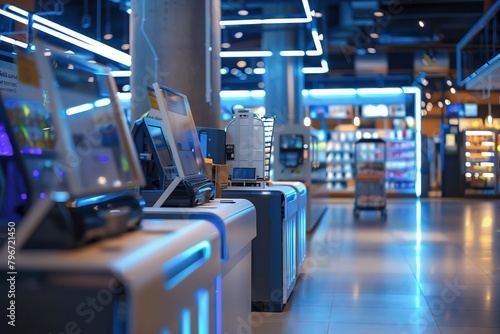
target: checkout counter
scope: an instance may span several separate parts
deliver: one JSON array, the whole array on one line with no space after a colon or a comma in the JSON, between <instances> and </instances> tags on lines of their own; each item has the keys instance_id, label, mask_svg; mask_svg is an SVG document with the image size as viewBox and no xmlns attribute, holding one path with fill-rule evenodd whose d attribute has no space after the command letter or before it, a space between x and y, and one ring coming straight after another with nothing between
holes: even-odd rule
<instances>
[{"instance_id":1,"label":"checkout counter","mask_svg":"<svg viewBox=\"0 0 500 334\"><path fill-rule=\"evenodd\" d=\"M36 68L43 86L34 86L20 80L19 90L24 96L2 96L4 102L0 103L0 121L5 128L11 150L0 153L2 179L6 189L16 190L15 183L21 178L27 190L17 194L16 211L0 217L1 224L13 221L16 226L16 264L14 268L16 277L16 330L22 333L55 332L114 333L222 333L222 291L235 291L240 271L230 269L249 266L249 257L244 257L251 243L242 241L254 237L255 209L248 201L238 200L206 206L200 215L187 215L179 211L172 218L143 219L142 204L134 189L145 182L123 114L116 99L116 86L108 70L53 50L47 54L45 45L38 45L34 54L19 54L18 69L21 73ZM9 166L18 163L19 176L11 177ZM2 333L11 332L5 320L0 327ZM7 258L7 244L4 240L0 253ZM245 229L241 235L232 231L235 226ZM222 287L224 274L232 285ZM9 299L2 299L2 306L9 307ZM237 304L239 294L233 296ZM69 165L67 157L74 158ZM25 75L18 78L33 78Z\"/></svg>"}]
</instances>

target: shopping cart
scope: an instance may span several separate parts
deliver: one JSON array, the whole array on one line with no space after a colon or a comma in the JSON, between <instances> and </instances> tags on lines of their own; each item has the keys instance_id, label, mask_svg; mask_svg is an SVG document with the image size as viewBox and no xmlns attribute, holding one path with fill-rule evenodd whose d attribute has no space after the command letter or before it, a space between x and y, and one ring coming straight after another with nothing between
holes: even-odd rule
<instances>
[{"instance_id":1,"label":"shopping cart","mask_svg":"<svg viewBox=\"0 0 500 334\"><path fill-rule=\"evenodd\" d=\"M386 151L385 142L381 139L373 139L360 139L355 144L355 191L354 195L355 199L354 214L355 219L359 218L361 211L368 210L381 211L381 217L385 220L387 216L386 205L385 172L385 167Z\"/></svg>"}]
</instances>

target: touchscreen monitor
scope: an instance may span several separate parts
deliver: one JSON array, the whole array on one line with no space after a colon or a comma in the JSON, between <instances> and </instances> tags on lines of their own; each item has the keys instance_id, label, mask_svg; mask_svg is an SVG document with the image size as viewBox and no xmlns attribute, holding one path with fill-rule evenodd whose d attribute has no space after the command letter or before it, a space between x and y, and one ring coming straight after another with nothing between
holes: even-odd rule
<instances>
[{"instance_id":1,"label":"touchscreen monitor","mask_svg":"<svg viewBox=\"0 0 500 334\"><path fill-rule=\"evenodd\" d=\"M161 120L165 119L164 126L172 153L180 176L207 175L207 171L194 121L191 112L188 100L186 96L167 87L155 83L153 86L158 101L161 114Z\"/></svg>"},{"instance_id":2,"label":"touchscreen monitor","mask_svg":"<svg viewBox=\"0 0 500 334\"><path fill-rule=\"evenodd\" d=\"M58 162L62 167L68 182L69 193L75 197L88 196L130 189L143 184L143 178L122 109L117 99L116 83L106 68L58 51L38 45L35 54L36 67L48 95L43 101L45 106L50 112L54 125L55 137L57 137ZM44 142L45 146L52 142Z\"/></svg>"},{"instance_id":3,"label":"touchscreen monitor","mask_svg":"<svg viewBox=\"0 0 500 334\"><path fill-rule=\"evenodd\" d=\"M303 136L301 135L285 134L281 134L280 137L280 148L284 150L291 149L303 149Z\"/></svg>"},{"instance_id":4,"label":"touchscreen monitor","mask_svg":"<svg viewBox=\"0 0 500 334\"><path fill-rule=\"evenodd\" d=\"M232 180L255 180L256 178L256 168L240 167L233 167L232 176Z\"/></svg>"}]
</instances>

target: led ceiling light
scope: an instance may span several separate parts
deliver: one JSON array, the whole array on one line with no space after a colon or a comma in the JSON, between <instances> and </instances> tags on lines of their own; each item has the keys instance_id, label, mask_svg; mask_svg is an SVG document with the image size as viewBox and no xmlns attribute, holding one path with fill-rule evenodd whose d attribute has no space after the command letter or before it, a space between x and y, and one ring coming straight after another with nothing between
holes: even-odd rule
<instances>
[{"instance_id":1,"label":"led ceiling light","mask_svg":"<svg viewBox=\"0 0 500 334\"><path fill-rule=\"evenodd\" d=\"M224 20L220 21L220 25L223 26L246 25L272 24L276 24L299 23L307 23L312 21L310 6L308 0L302 0L302 3L306 17L304 18L281 18L259 19L251 19L229 20Z\"/></svg>"},{"instance_id":2,"label":"led ceiling light","mask_svg":"<svg viewBox=\"0 0 500 334\"><path fill-rule=\"evenodd\" d=\"M312 89L308 91L303 89L302 94L304 96L309 95L314 97L335 96L352 96L356 94L356 90L354 89L349 88L347 89Z\"/></svg>"},{"instance_id":3,"label":"led ceiling light","mask_svg":"<svg viewBox=\"0 0 500 334\"><path fill-rule=\"evenodd\" d=\"M34 22L32 26L35 29L46 33L60 39L102 56L120 63L127 66L131 66L131 56L96 40L49 20L34 14L32 17ZM12 5L10 5L6 8L24 17L19 16L0 9L0 14L26 25L28 24L28 20L25 18L30 13L20 8Z\"/></svg>"},{"instance_id":4,"label":"led ceiling light","mask_svg":"<svg viewBox=\"0 0 500 334\"><path fill-rule=\"evenodd\" d=\"M131 75L131 71L129 70L125 70L127 71L111 71L110 74L114 77L130 77Z\"/></svg>"},{"instance_id":5,"label":"led ceiling light","mask_svg":"<svg viewBox=\"0 0 500 334\"><path fill-rule=\"evenodd\" d=\"M321 67L304 67L301 71L305 74L316 74L327 73L329 70L328 63L325 61L327 60L321 60Z\"/></svg>"},{"instance_id":6,"label":"led ceiling light","mask_svg":"<svg viewBox=\"0 0 500 334\"><path fill-rule=\"evenodd\" d=\"M17 46L24 48L27 48L28 44L18 40L12 39L12 38L1 35L0 36L0 41L6 42L11 44Z\"/></svg>"},{"instance_id":7,"label":"led ceiling light","mask_svg":"<svg viewBox=\"0 0 500 334\"><path fill-rule=\"evenodd\" d=\"M320 39L317 30L313 28L311 32L314 43L316 50L310 50L306 51L306 55L309 56L319 56L323 54L323 51Z\"/></svg>"},{"instance_id":8,"label":"led ceiling light","mask_svg":"<svg viewBox=\"0 0 500 334\"><path fill-rule=\"evenodd\" d=\"M218 54L223 58L238 57L244 58L245 57L269 57L273 55L274 54L270 51L222 51Z\"/></svg>"},{"instance_id":9,"label":"led ceiling light","mask_svg":"<svg viewBox=\"0 0 500 334\"><path fill-rule=\"evenodd\" d=\"M299 50L284 50L286 51L281 51L280 54L282 56L303 56L305 55L305 51Z\"/></svg>"},{"instance_id":10,"label":"led ceiling light","mask_svg":"<svg viewBox=\"0 0 500 334\"><path fill-rule=\"evenodd\" d=\"M358 88L357 91L358 95L395 95L402 94L403 90L400 88Z\"/></svg>"}]
</instances>

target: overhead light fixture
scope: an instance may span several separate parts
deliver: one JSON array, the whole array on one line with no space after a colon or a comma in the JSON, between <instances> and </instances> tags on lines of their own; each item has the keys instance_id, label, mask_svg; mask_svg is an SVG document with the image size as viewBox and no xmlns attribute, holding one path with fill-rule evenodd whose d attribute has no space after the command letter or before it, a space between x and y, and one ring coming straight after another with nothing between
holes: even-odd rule
<instances>
[{"instance_id":1,"label":"overhead light fixture","mask_svg":"<svg viewBox=\"0 0 500 334\"><path fill-rule=\"evenodd\" d=\"M372 14L376 17L383 17L384 15L385 14L381 11L376 11Z\"/></svg>"},{"instance_id":2,"label":"overhead light fixture","mask_svg":"<svg viewBox=\"0 0 500 334\"><path fill-rule=\"evenodd\" d=\"M314 43L316 50L310 50L306 51L306 55L309 56L319 56L323 54L323 51L320 39L317 30L313 28L311 32Z\"/></svg>"},{"instance_id":3,"label":"overhead light fixture","mask_svg":"<svg viewBox=\"0 0 500 334\"><path fill-rule=\"evenodd\" d=\"M452 81L449 79L447 79L446 82L447 85L451 87L452 85Z\"/></svg>"},{"instance_id":4,"label":"overhead light fixture","mask_svg":"<svg viewBox=\"0 0 500 334\"><path fill-rule=\"evenodd\" d=\"M273 24L279 24L302 23L307 23L312 21L311 11L310 6L308 0L302 0L304 10L306 17L304 18L283 18L261 19L253 19L231 20L223 20L218 23L222 26L247 25Z\"/></svg>"},{"instance_id":5,"label":"overhead light fixture","mask_svg":"<svg viewBox=\"0 0 500 334\"><path fill-rule=\"evenodd\" d=\"M304 67L301 71L305 74L316 74L327 73L329 70L328 63L325 61L327 60L321 60L321 67Z\"/></svg>"},{"instance_id":6,"label":"overhead light fixture","mask_svg":"<svg viewBox=\"0 0 500 334\"><path fill-rule=\"evenodd\" d=\"M270 57L274 54L270 51L222 51L219 53L221 58L225 58L238 57L242 58L247 57Z\"/></svg>"},{"instance_id":7,"label":"overhead light fixture","mask_svg":"<svg viewBox=\"0 0 500 334\"><path fill-rule=\"evenodd\" d=\"M265 74L266 72L265 68L255 68L253 71L254 74Z\"/></svg>"},{"instance_id":8,"label":"overhead light fixture","mask_svg":"<svg viewBox=\"0 0 500 334\"><path fill-rule=\"evenodd\" d=\"M73 115L88 111L94 108L94 105L91 103L87 103L72 107L71 107L66 110L66 115L70 116Z\"/></svg>"},{"instance_id":9,"label":"overhead light fixture","mask_svg":"<svg viewBox=\"0 0 500 334\"><path fill-rule=\"evenodd\" d=\"M402 94L403 90L400 88L360 88L358 89L357 90L357 94L361 96L364 95L395 95Z\"/></svg>"},{"instance_id":10,"label":"overhead light fixture","mask_svg":"<svg viewBox=\"0 0 500 334\"><path fill-rule=\"evenodd\" d=\"M374 32L371 32L369 36L374 39L378 39L380 37L378 33Z\"/></svg>"},{"instance_id":11,"label":"overhead light fixture","mask_svg":"<svg viewBox=\"0 0 500 334\"><path fill-rule=\"evenodd\" d=\"M361 126L360 125L360 119L357 115L356 117L354 117L353 121L353 125L357 127Z\"/></svg>"},{"instance_id":12,"label":"overhead light fixture","mask_svg":"<svg viewBox=\"0 0 500 334\"><path fill-rule=\"evenodd\" d=\"M493 118L491 114L491 103L489 103L488 106L488 115L486 119L487 124L491 126L493 123Z\"/></svg>"},{"instance_id":13,"label":"overhead light fixture","mask_svg":"<svg viewBox=\"0 0 500 334\"><path fill-rule=\"evenodd\" d=\"M110 11L111 13L110 6L110 1L106 1L106 18L105 29L105 33L103 36L103 37L105 40L109 40L113 38L113 36L111 28L111 24Z\"/></svg>"},{"instance_id":14,"label":"overhead light fixture","mask_svg":"<svg viewBox=\"0 0 500 334\"><path fill-rule=\"evenodd\" d=\"M219 96L222 98L237 98L252 97L256 98L265 97L267 93L263 90L251 90L253 91L247 90L228 90L224 91L220 91Z\"/></svg>"},{"instance_id":15,"label":"overhead light fixture","mask_svg":"<svg viewBox=\"0 0 500 334\"><path fill-rule=\"evenodd\" d=\"M367 52L371 54L375 54L376 53L376 49L373 47L368 47L367 50Z\"/></svg>"},{"instance_id":16,"label":"overhead light fixture","mask_svg":"<svg viewBox=\"0 0 500 334\"><path fill-rule=\"evenodd\" d=\"M32 17L34 22L32 26L35 29L46 33L52 36L107 58L127 66L131 66L131 56L96 40L44 18L34 14ZM28 20L27 19L0 9L0 15L3 15L23 24L28 25ZM27 17L29 13L21 8L11 5L6 8L20 15Z\"/></svg>"},{"instance_id":17,"label":"overhead light fixture","mask_svg":"<svg viewBox=\"0 0 500 334\"><path fill-rule=\"evenodd\" d=\"M427 99L431 99L432 97L431 93L430 92L426 92L425 95L425 96Z\"/></svg>"},{"instance_id":18,"label":"overhead light fixture","mask_svg":"<svg viewBox=\"0 0 500 334\"><path fill-rule=\"evenodd\" d=\"M421 82L424 86L426 86L430 83L429 82L427 79L423 78Z\"/></svg>"},{"instance_id":19,"label":"overhead light fixture","mask_svg":"<svg viewBox=\"0 0 500 334\"><path fill-rule=\"evenodd\" d=\"M324 15L320 12L315 12L314 16L317 18L320 18Z\"/></svg>"},{"instance_id":20,"label":"overhead light fixture","mask_svg":"<svg viewBox=\"0 0 500 334\"><path fill-rule=\"evenodd\" d=\"M266 64L262 61L259 61L256 63L257 67L264 67L265 65Z\"/></svg>"},{"instance_id":21,"label":"overhead light fixture","mask_svg":"<svg viewBox=\"0 0 500 334\"><path fill-rule=\"evenodd\" d=\"M451 87L450 90L451 93L454 94L456 93L456 89L453 87Z\"/></svg>"},{"instance_id":22,"label":"overhead light fixture","mask_svg":"<svg viewBox=\"0 0 500 334\"><path fill-rule=\"evenodd\" d=\"M281 51L280 54L282 56L304 56L305 54L305 52L301 50L284 50L286 51Z\"/></svg>"},{"instance_id":23,"label":"overhead light fixture","mask_svg":"<svg viewBox=\"0 0 500 334\"><path fill-rule=\"evenodd\" d=\"M304 126L308 127L311 126L311 121L310 117L306 116L305 118L304 116L303 122Z\"/></svg>"},{"instance_id":24,"label":"overhead light fixture","mask_svg":"<svg viewBox=\"0 0 500 334\"><path fill-rule=\"evenodd\" d=\"M243 37L243 33L240 31L238 32L236 32L234 36L235 38L239 39Z\"/></svg>"},{"instance_id":25,"label":"overhead light fixture","mask_svg":"<svg viewBox=\"0 0 500 334\"><path fill-rule=\"evenodd\" d=\"M321 38L316 29L312 28L311 33L315 47L315 50L309 50L305 51L305 55L310 56L319 56L323 54L323 50L321 42ZM302 56L304 51L300 50L284 50L280 52L280 56ZM225 57L238 57L239 52L249 52L247 51L225 51ZM237 32L235 35L236 38L240 38L236 36L236 35L242 32ZM259 51L262 52L272 52L270 51ZM232 52L236 55L231 55ZM251 57L253 56L248 56Z\"/></svg>"},{"instance_id":26,"label":"overhead light fixture","mask_svg":"<svg viewBox=\"0 0 500 334\"><path fill-rule=\"evenodd\" d=\"M111 76L116 77L130 77L131 75L131 71L129 70L124 70L122 71L112 71L110 72Z\"/></svg>"},{"instance_id":27,"label":"overhead light fixture","mask_svg":"<svg viewBox=\"0 0 500 334\"><path fill-rule=\"evenodd\" d=\"M452 102L448 99L445 99L445 103L446 105L450 105L451 103Z\"/></svg>"},{"instance_id":28,"label":"overhead light fixture","mask_svg":"<svg viewBox=\"0 0 500 334\"><path fill-rule=\"evenodd\" d=\"M241 68L245 67L247 64L247 62L243 60L241 60L237 62L237 66Z\"/></svg>"},{"instance_id":29,"label":"overhead light fixture","mask_svg":"<svg viewBox=\"0 0 500 334\"><path fill-rule=\"evenodd\" d=\"M438 102L438 107L441 108L445 107L444 106L443 102L441 101Z\"/></svg>"},{"instance_id":30,"label":"overhead light fixture","mask_svg":"<svg viewBox=\"0 0 500 334\"><path fill-rule=\"evenodd\" d=\"M6 42L11 44L17 46L24 48L27 48L28 44L18 40L14 39L11 38L3 35L0 35L0 41Z\"/></svg>"},{"instance_id":31,"label":"overhead light fixture","mask_svg":"<svg viewBox=\"0 0 500 334\"><path fill-rule=\"evenodd\" d=\"M352 96L356 94L356 90L354 89L349 88L345 89L319 89L303 90L301 95L305 96L309 95L315 97L336 96Z\"/></svg>"},{"instance_id":32,"label":"overhead light fixture","mask_svg":"<svg viewBox=\"0 0 500 334\"><path fill-rule=\"evenodd\" d=\"M425 23L424 22L420 20L419 23L419 25L422 29L425 25Z\"/></svg>"},{"instance_id":33,"label":"overhead light fixture","mask_svg":"<svg viewBox=\"0 0 500 334\"><path fill-rule=\"evenodd\" d=\"M125 11L129 14L133 13L132 12L132 9L130 8Z\"/></svg>"},{"instance_id":34,"label":"overhead light fixture","mask_svg":"<svg viewBox=\"0 0 500 334\"><path fill-rule=\"evenodd\" d=\"M238 15L243 16L247 16L249 13L247 10L243 9L242 9L238 11Z\"/></svg>"},{"instance_id":35,"label":"overhead light fixture","mask_svg":"<svg viewBox=\"0 0 500 334\"><path fill-rule=\"evenodd\" d=\"M225 68L221 68L220 71L221 75L224 75L228 73L229 72L228 68L224 67Z\"/></svg>"},{"instance_id":36,"label":"overhead light fixture","mask_svg":"<svg viewBox=\"0 0 500 334\"><path fill-rule=\"evenodd\" d=\"M124 43L123 45L122 43L121 49L124 50L129 50L130 48L130 44L126 43Z\"/></svg>"},{"instance_id":37,"label":"overhead light fixture","mask_svg":"<svg viewBox=\"0 0 500 334\"><path fill-rule=\"evenodd\" d=\"M222 48L226 49L231 47L231 44L226 42L221 44L221 48Z\"/></svg>"}]
</instances>

